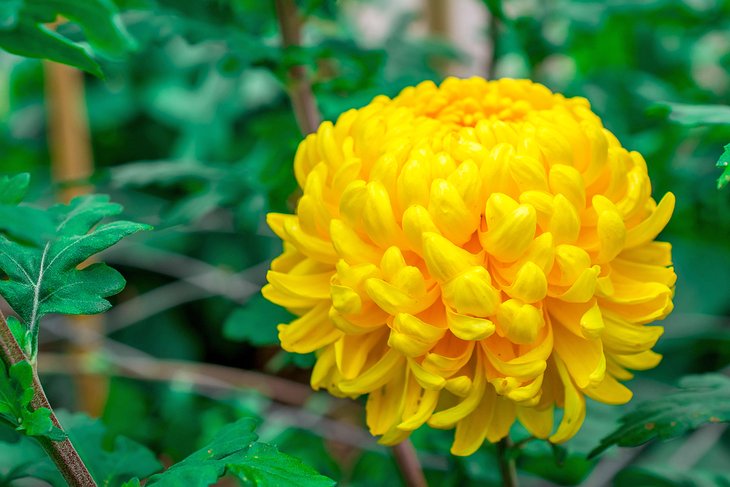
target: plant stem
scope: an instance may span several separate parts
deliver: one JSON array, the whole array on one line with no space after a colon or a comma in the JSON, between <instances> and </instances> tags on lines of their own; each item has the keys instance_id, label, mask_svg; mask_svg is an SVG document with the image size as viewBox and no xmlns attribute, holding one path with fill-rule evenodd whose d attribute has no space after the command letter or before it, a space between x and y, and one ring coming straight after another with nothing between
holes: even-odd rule
<instances>
[{"instance_id":1,"label":"plant stem","mask_svg":"<svg viewBox=\"0 0 730 487\"><path fill-rule=\"evenodd\" d=\"M306 135L315 132L321 122L321 115L317 107L315 98L311 89L311 84L307 76L306 69L303 65L296 65L289 68L290 84L289 89L291 101L300 130ZM284 48L301 46L301 20L294 0L275 0L276 12L282 38L282 44Z\"/></svg>"},{"instance_id":2,"label":"plant stem","mask_svg":"<svg viewBox=\"0 0 730 487\"><path fill-rule=\"evenodd\" d=\"M517 475L515 461L509 451L513 445L508 435L497 443L497 456L499 467L502 477L504 487L518 487Z\"/></svg>"},{"instance_id":3,"label":"plant stem","mask_svg":"<svg viewBox=\"0 0 730 487\"><path fill-rule=\"evenodd\" d=\"M44 450L53 461L67 482L72 487L88 487L97 485L70 440L54 441L44 437L36 437ZM0 354L2 359L8 367L28 359L13 335L3 315L0 311ZM49 403L37 374L35 366L33 366L33 383L34 395L30 404L36 410L42 407L49 409L52 422L58 428L63 430Z\"/></svg>"},{"instance_id":4,"label":"plant stem","mask_svg":"<svg viewBox=\"0 0 730 487\"><path fill-rule=\"evenodd\" d=\"M410 440L407 439L402 442L392 447L392 451L407 487L427 487L427 483L415 450Z\"/></svg>"}]
</instances>

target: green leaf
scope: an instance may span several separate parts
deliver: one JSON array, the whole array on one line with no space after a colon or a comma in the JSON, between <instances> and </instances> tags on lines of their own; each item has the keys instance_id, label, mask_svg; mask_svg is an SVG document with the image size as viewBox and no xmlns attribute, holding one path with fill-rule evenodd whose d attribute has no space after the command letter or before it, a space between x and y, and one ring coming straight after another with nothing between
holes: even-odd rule
<instances>
[{"instance_id":1,"label":"green leaf","mask_svg":"<svg viewBox=\"0 0 730 487\"><path fill-rule=\"evenodd\" d=\"M714 125L730 125L730 106L724 105L700 105L663 102L652 107L652 111L662 111L668 114L670 120L685 126Z\"/></svg>"},{"instance_id":2,"label":"green leaf","mask_svg":"<svg viewBox=\"0 0 730 487\"><path fill-rule=\"evenodd\" d=\"M278 337L277 324L282 323L288 323L292 320L293 316L282 308L271 303L258 293L252 297L245 305L233 311L224 323L223 330L224 336L230 340L246 342L256 346L264 346L278 344Z\"/></svg>"},{"instance_id":3,"label":"green leaf","mask_svg":"<svg viewBox=\"0 0 730 487\"><path fill-rule=\"evenodd\" d=\"M120 21L116 7L111 0L16 0L0 8L0 48L21 56L47 59L77 67L100 77L102 73L98 64L84 48L59 33L47 28L44 24L52 22L61 16L75 23L80 27L93 50L114 57L119 57L134 48L134 42Z\"/></svg>"},{"instance_id":4,"label":"green leaf","mask_svg":"<svg viewBox=\"0 0 730 487\"><path fill-rule=\"evenodd\" d=\"M210 443L160 474L151 477L145 485L149 486L156 485L160 487L184 485L191 487L212 485L224 475L228 464L244 459L251 445L258 438L254 432L257 422L250 418L244 418L226 427L214 437Z\"/></svg>"},{"instance_id":5,"label":"green leaf","mask_svg":"<svg viewBox=\"0 0 730 487\"><path fill-rule=\"evenodd\" d=\"M20 316L31 332L32 349L35 350L39 321L46 313L91 314L103 312L111 306L105 298L121 291L126 283L118 272L102 263L96 263L83 267L82 265L88 258L113 245L126 236L150 228L146 225L125 221L117 221L96 226L103 218L121 213L121 206L109 202L108 197L101 195L76 197L69 205L57 205L49 209L48 213L54 224L55 234L40 247L27 247L0 235L0 268L8 278L0 282L0 293Z\"/></svg>"},{"instance_id":6,"label":"green leaf","mask_svg":"<svg viewBox=\"0 0 730 487\"><path fill-rule=\"evenodd\" d=\"M162 467L152 452L142 445L124 436L110 437L106 426L99 420L91 418L84 414L67 414L59 413L59 419L67 431L70 438L92 475L99 485L110 486L117 486L127 479L134 476L145 477L159 471Z\"/></svg>"},{"instance_id":7,"label":"green leaf","mask_svg":"<svg viewBox=\"0 0 730 487\"><path fill-rule=\"evenodd\" d=\"M14 442L0 441L0 485L14 485L12 481L29 478L43 480L54 486L64 486L65 483L61 475L37 442L30 438L21 436ZM22 485L32 485L26 483Z\"/></svg>"},{"instance_id":8,"label":"green leaf","mask_svg":"<svg viewBox=\"0 0 730 487\"><path fill-rule=\"evenodd\" d=\"M162 468L153 453L143 446L125 437L110 435L103 423L84 414L66 414L61 411L58 415L80 455L99 486L115 487L120 485L127 479L133 476L148 476ZM21 436L17 441L0 442L0 485L6 485L13 480L28 478L45 480L55 487L62 487L67 485L50 460L36 442ZM36 485L30 482L22 485Z\"/></svg>"},{"instance_id":9,"label":"green leaf","mask_svg":"<svg viewBox=\"0 0 730 487\"><path fill-rule=\"evenodd\" d=\"M704 374L706 375L688 376L680 381L678 390L658 398L640 403L635 410L621 418L621 426L611 434L601 440L601 444L589 454L589 458L594 457L613 445L626 446L637 446L656 438L666 439L676 437L705 423L730 422L730 377L718 374Z\"/></svg>"},{"instance_id":10,"label":"green leaf","mask_svg":"<svg viewBox=\"0 0 730 487\"><path fill-rule=\"evenodd\" d=\"M27 173L23 173L12 177L6 176L0 177L0 204L7 205L18 205L23 199L27 192L30 180L30 175Z\"/></svg>"},{"instance_id":11,"label":"green leaf","mask_svg":"<svg viewBox=\"0 0 730 487\"><path fill-rule=\"evenodd\" d=\"M730 143L724 146L724 151L718 160L716 166L719 168L724 168L723 172L718 179L717 183L718 189L724 188L730 181Z\"/></svg>"},{"instance_id":12,"label":"green leaf","mask_svg":"<svg viewBox=\"0 0 730 487\"><path fill-rule=\"evenodd\" d=\"M28 174L24 173L12 177L4 176L0 177L0 233L4 233L20 240L31 243L41 243L43 236L52 232L53 226L51 220L45 212L34 208L17 206L22 200L27 192L30 179Z\"/></svg>"},{"instance_id":13,"label":"green leaf","mask_svg":"<svg viewBox=\"0 0 730 487\"><path fill-rule=\"evenodd\" d=\"M94 50L115 57L122 56L135 47L135 43L124 27L119 17L117 9L112 0L85 0L81 2L77 0L26 0L28 5L33 11L52 12L78 24L83 31L87 40Z\"/></svg>"},{"instance_id":14,"label":"green leaf","mask_svg":"<svg viewBox=\"0 0 730 487\"><path fill-rule=\"evenodd\" d=\"M210 443L167 470L148 479L146 486L171 487L182 485L193 487L202 487L214 484L221 476L230 473L240 478L246 485L263 486L300 486L309 487L334 485L333 481L316 473L314 470L295 459L279 452L275 447L255 442L258 436L253 432L258 421L250 418L244 418L226 427L214 437ZM133 479L124 485L128 487L138 486L140 481Z\"/></svg>"},{"instance_id":15,"label":"green leaf","mask_svg":"<svg viewBox=\"0 0 730 487\"><path fill-rule=\"evenodd\" d=\"M11 30L0 30L0 48L18 56L46 59L76 67L99 77L103 77L100 66L83 48L57 33L50 30L45 26L22 20Z\"/></svg>"},{"instance_id":16,"label":"green leaf","mask_svg":"<svg viewBox=\"0 0 730 487\"><path fill-rule=\"evenodd\" d=\"M275 447L262 443L254 443L249 450L247 456L238 463L228 465L228 471L243 481L245 485L249 485L261 487L330 487L336 483L332 480L319 474L313 469L297 459L278 451Z\"/></svg>"},{"instance_id":17,"label":"green leaf","mask_svg":"<svg viewBox=\"0 0 730 487\"><path fill-rule=\"evenodd\" d=\"M46 408L32 409L31 402L34 395L32 366L25 360L12 365L8 370L4 362L0 359L0 419L7 423L18 431L29 436L46 436L57 441L66 437L63 432L54 426L50 418L50 410Z\"/></svg>"},{"instance_id":18,"label":"green leaf","mask_svg":"<svg viewBox=\"0 0 730 487\"><path fill-rule=\"evenodd\" d=\"M22 350L26 351L30 350L31 340L30 334L26 327L22 325L18 319L12 316L6 317L6 322L11 332L18 343Z\"/></svg>"}]
</instances>

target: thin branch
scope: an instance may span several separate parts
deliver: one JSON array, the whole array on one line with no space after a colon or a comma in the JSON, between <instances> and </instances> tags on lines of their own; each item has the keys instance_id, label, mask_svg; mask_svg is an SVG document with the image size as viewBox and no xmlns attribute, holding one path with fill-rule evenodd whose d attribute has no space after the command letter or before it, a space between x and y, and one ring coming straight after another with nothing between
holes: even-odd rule
<instances>
[{"instance_id":1,"label":"thin branch","mask_svg":"<svg viewBox=\"0 0 730 487\"><path fill-rule=\"evenodd\" d=\"M515 460L510 451L513 445L508 435L497 443L497 456L499 467L502 477L504 487L515 487L519 486L516 469Z\"/></svg>"},{"instance_id":2,"label":"thin branch","mask_svg":"<svg viewBox=\"0 0 730 487\"><path fill-rule=\"evenodd\" d=\"M97 485L70 440L55 441L45 437L36 438L46 453L52 460L70 486L75 487L88 487ZM28 361L28 357L24 353L12 333L3 314L0 311L0 352L5 363L9 367L23 361ZM33 387L34 393L31 403L32 409L47 408L50 412L50 418L55 427L63 430L47 398L39 379L35 367L33 367Z\"/></svg>"},{"instance_id":3,"label":"thin branch","mask_svg":"<svg viewBox=\"0 0 730 487\"><path fill-rule=\"evenodd\" d=\"M407 487L427 487L427 483L419 460L415 449L411 441L407 439L406 440L392 447L391 449Z\"/></svg>"},{"instance_id":4,"label":"thin branch","mask_svg":"<svg viewBox=\"0 0 730 487\"><path fill-rule=\"evenodd\" d=\"M321 122L321 115L317 107L305 66L295 65L288 70L290 79L289 88L290 97L298 124L303 134L309 134L315 132ZM276 12L282 38L282 44L284 48L297 47L301 45L301 19L294 0L276 0Z\"/></svg>"}]
</instances>

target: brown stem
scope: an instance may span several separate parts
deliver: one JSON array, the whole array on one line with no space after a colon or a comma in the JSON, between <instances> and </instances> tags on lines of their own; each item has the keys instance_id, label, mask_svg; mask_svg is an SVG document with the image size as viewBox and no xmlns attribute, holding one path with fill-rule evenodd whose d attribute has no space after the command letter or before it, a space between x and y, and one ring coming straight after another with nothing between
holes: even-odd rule
<instances>
[{"instance_id":1,"label":"brown stem","mask_svg":"<svg viewBox=\"0 0 730 487\"><path fill-rule=\"evenodd\" d=\"M427 487L427 483L420 463L416 454L416 450L410 440L407 439L391 448L402 476L407 487Z\"/></svg>"},{"instance_id":2,"label":"brown stem","mask_svg":"<svg viewBox=\"0 0 730 487\"><path fill-rule=\"evenodd\" d=\"M88 487L97 485L71 442L68 438L62 441L54 441L44 437L36 437L46 453L53 461L65 479L71 487ZM28 359L13 335L3 315L0 311L0 354L8 367ZM31 403L34 410L44 407L50 410L50 417L54 425L62 430L61 426L49 403L34 366L33 371L33 384L34 394Z\"/></svg>"},{"instance_id":3,"label":"brown stem","mask_svg":"<svg viewBox=\"0 0 730 487\"><path fill-rule=\"evenodd\" d=\"M508 435L497 443L497 456L499 467L502 477L504 487L518 487L518 482L515 461L509 452L513 445Z\"/></svg>"},{"instance_id":4,"label":"brown stem","mask_svg":"<svg viewBox=\"0 0 730 487\"><path fill-rule=\"evenodd\" d=\"M312 92L311 85L304 66L296 65L289 69L290 82L289 87L290 97L298 124L303 134L309 134L315 132L321 122L321 115L317 107L315 98ZM301 19L293 0L275 0L276 12L282 38L282 44L284 48L300 46L301 42Z\"/></svg>"}]
</instances>

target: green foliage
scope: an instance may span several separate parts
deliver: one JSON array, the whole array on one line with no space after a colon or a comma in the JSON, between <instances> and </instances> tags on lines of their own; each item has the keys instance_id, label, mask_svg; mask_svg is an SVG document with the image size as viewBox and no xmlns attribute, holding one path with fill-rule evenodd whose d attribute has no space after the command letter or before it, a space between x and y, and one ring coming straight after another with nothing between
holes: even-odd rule
<instances>
[{"instance_id":1,"label":"green foliage","mask_svg":"<svg viewBox=\"0 0 730 487\"><path fill-rule=\"evenodd\" d=\"M85 0L81 2L73 0L13 0L0 7L0 48L20 56L42 58L77 67L101 77L103 73L98 63L82 46L44 24L54 23L60 15L77 24L83 31L87 40L96 51L113 56L120 56L132 48L134 44L121 23L114 3L110 0Z\"/></svg>"},{"instance_id":2,"label":"green foliage","mask_svg":"<svg viewBox=\"0 0 730 487\"><path fill-rule=\"evenodd\" d=\"M30 177L25 173L13 177L5 176L0 177L0 237L3 233L8 236L23 241L38 244L42 242L43 237L51 233L53 228L51 220L45 212L26 206L18 206L25 196L29 187Z\"/></svg>"},{"instance_id":3,"label":"green foliage","mask_svg":"<svg viewBox=\"0 0 730 487\"><path fill-rule=\"evenodd\" d=\"M0 282L0 293L20 316L31 332L30 348L25 351L30 357L34 357L40 319L47 313L90 314L103 312L111 306L105 298L118 293L123 289L125 282L118 272L102 263L96 263L78 269L88 258L113 245L123 238L150 227L141 224L125 221L117 221L100 225L94 228L103 218L121 213L121 206L109 202L108 197L96 195L77 197L68 205L57 205L49 209L48 213L54 224L55 234L47 238L42 247L25 246L0 235L0 268L8 278Z\"/></svg>"},{"instance_id":4,"label":"green foliage","mask_svg":"<svg viewBox=\"0 0 730 487\"><path fill-rule=\"evenodd\" d=\"M0 359L0 422L4 422L26 435L31 436L44 436L56 440L65 438L63 432L53 425L50 416L50 410L46 408L35 409L31 404L35 393L33 385L33 368L27 361L21 361L8 368L4 362Z\"/></svg>"},{"instance_id":5,"label":"green foliage","mask_svg":"<svg viewBox=\"0 0 730 487\"><path fill-rule=\"evenodd\" d=\"M312 469L301 462L280 452L274 447L256 442L257 436L254 432L256 421L249 418L245 418L227 426L206 445L169 469L148 479L146 486L156 485L160 487L184 485L192 487L202 487L214 484L227 473L237 477L247 485L265 487L284 486L321 487L334 485L333 481L318 474ZM135 487L141 484L135 479L125 484L126 487Z\"/></svg>"},{"instance_id":6,"label":"green foliage","mask_svg":"<svg viewBox=\"0 0 730 487\"><path fill-rule=\"evenodd\" d=\"M260 295L255 295L242 307L230 314L224 324L223 333L230 340L246 342L256 346L266 346L278 343L278 332L276 326L281 323L288 323L293 319L292 315L282 308L274 305Z\"/></svg>"},{"instance_id":7,"label":"green foliage","mask_svg":"<svg viewBox=\"0 0 730 487\"><path fill-rule=\"evenodd\" d=\"M724 146L724 151L718 160L716 166L719 168L723 169L723 173L721 175L718 179L717 183L718 189L724 188L730 181L730 143Z\"/></svg>"},{"instance_id":8,"label":"green foliage","mask_svg":"<svg viewBox=\"0 0 730 487\"><path fill-rule=\"evenodd\" d=\"M46 457L44 452L38 443L29 437L20 436L11 441L0 441L0 486L13 486L14 482L23 479L33 479L46 481L54 486L64 486L65 482L50 459Z\"/></svg>"},{"instance_id":9,"label":"green foliage","mask_svg":"<svg viewBox=\"0 0 730 487\"><path fill-rule=\"evenodd\" d=\"M135 476L146 477L162 468L152 452L140 444L120 435L110 435L105 425L100 421L81 414L70 415L59 412L60 420L80 455L98 484L110 487L118 487L129 478ZM20 437L9 441L0 441L0 485L7 485L13 480L26 478L45 480L55 487L61 487L67 485L54 466L50 459L45 456L39 445L28 438Z\"/></svg>"},{"instance_id":10,"label":"green foliage","mask_svg":"<svg viewBox=\"0 0 730 487\"><path fill-rule=\"evenodd\" d=\"M69 436L95 480L98 484L111 487L120 485L129 478L136 476L145 477L159 471L162 467L152 452L138 443L122 435L111 437L108 432L107 427L100 421L81 414L68 415L62 414L60 419Z\"/></svg>"},{"instance_id":11,"label":"green foliage","mask_svg":"<svg viewBox=\"0 0 730 487\"><path fill-rule=\"evenodd\" d=\"M713 423L730 421L730 377L718 374L706 374L697 376L688 376L679 381L679 390L639 404L632 412L621 418L621 426L610 435L602 439L600 445L590 453L588 457L594 457L613 445L626 446L637 446L656 438L667 439L675 437L709 422Z\"/></svg>"}]
</instances>

